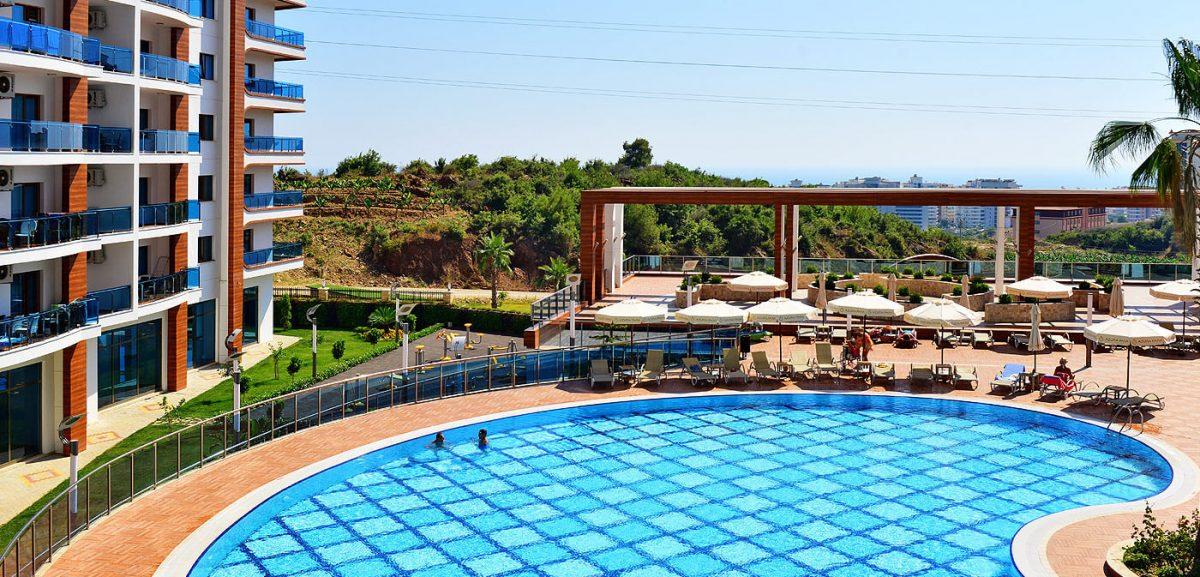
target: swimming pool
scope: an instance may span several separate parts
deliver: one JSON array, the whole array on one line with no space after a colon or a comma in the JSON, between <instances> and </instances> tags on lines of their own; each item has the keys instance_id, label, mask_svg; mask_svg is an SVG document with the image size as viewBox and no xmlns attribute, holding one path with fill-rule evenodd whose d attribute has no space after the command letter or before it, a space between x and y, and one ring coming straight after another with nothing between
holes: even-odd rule
<instances>
[{"instance_id":1,"label":"swimming pool","mask_svg":"<svg viewBox=\"0 0 1200 577\"><path fill-rule=\"evenodd\" d=\"M391 575L427 577L577 577L619 575L633 577L782 576L881 577L898 575L991 577L1012 574L1011 539L1025 523L1048 514L1084 506L1142 500L1166 489L1173 475L1167 461L1141 442L1071 419L1004 406L905 396L780 394L688 397L608 403L522 415L449 431L447 449L430 449L427 438L393 445L316 474L271 497L235 523L208 547L191 571L190 577L373 577ZM480 450L473 441L480 426L489 429L491 446Z\"/></svg>"}]
</instances>

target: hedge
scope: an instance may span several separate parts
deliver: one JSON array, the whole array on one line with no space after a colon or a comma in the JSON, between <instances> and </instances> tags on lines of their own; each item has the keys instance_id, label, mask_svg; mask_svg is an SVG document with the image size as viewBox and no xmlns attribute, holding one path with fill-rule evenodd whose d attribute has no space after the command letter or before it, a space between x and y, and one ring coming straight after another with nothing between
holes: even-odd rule
<instances>
[{"instance_id":1,"label":"hedge","mask_svg":"<svg viewBox=\"0 0 1200 577\"><path fill-rule=\"evenodd\" d=\"M515 312L458 307L449 304L418 304L414 312L417 318L417 329L440 323L451 328L461 329L467 322L472 323L472 329L477 331L514 337L522 336L524 330L532 325L530 315ZM305 314L309 308L318 304L322 305L317 312L318 327L346 329L350 330L367 325L371 312L378 308L392 308L390 304L379 302L325 302L308 299L291 299L293 327L302 328L306 323Z\"/></svg>"}]
</instances>

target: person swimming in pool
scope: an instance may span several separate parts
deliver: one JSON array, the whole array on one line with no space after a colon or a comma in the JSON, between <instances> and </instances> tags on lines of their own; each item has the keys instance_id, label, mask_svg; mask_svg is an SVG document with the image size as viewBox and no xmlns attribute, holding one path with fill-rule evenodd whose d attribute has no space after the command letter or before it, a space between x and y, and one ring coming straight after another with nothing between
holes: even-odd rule
<instances>
[{"instance_id":1,"label":"person swimming in pool","mask_svg":"<svg viewBox=\"0 0 1200 577\"><path fill-rule=\"evenodd\" d=\"M445 438L443 432L438 432L435 436L433 441L431 445L434 448L443 448L445 445Z\"/></svg>"},{"instance_id":2,"label":"person swimming in pool","mask_svg":"<svg viewBox=\"0 0 1200 577\"><path fill-rule=\"evenodd\" d=\"M478 432L478 445L480 448L484 448L488 446L487 429L480 429Z\"/></svg>"}]
</instances>

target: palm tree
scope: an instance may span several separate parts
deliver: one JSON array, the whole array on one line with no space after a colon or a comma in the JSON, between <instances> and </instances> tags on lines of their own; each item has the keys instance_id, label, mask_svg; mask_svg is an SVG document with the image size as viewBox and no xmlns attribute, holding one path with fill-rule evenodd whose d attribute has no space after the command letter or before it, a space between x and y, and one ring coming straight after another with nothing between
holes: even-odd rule
<instances>
[{"instance_id":1,"label":"palm tree","mask_svg":"<svg viewBox=\"0 0 1200 577\"><path fill-rule=\"evenodd\" d=\"M1104 172L1119 157L1142 161L1131 175L1130 188L1155 189L1170 209L1178 243L1195 257L1200 256L1200 248L1197 244L1198 196L1200 185L1197 163L1200 146L1200 129L1170 131L1164 138L1158 128L1167 123L1200 127L1200 62L1197 45L1184 39L1174 42L1165 38L1163 44L1168 66L1170 84L1179 115L1144 121L1112 121L1103 127L1092 142L1089 154L1089 162L1097 171Z\"/></svg>"},{"instance_id":2,"label":"palm tree","mask_svg":"<svg viewBox=\"0 0 1200 577\"><path fill-rule=\"evenodd\" d=\"M511 245L500 235L492 233L483 238L477 251L481 268L490 274L491 296L491 305L493 309L499 308L498 289L498 279L500 272L511 272L511 259L513 252Z\"/></svg>"},{"instance_id":3,"label":"palm tree","mask_svg":"<svg viewBox=\"0 0 1200 577\"><path fill-rule=\"evenodd\" d=\"M540 266L539 270L544 274L545 280L553 284L556 291L562 289L565 285L567 279L574 271L565 259L558 257L551 257L549 264Z\"/></svg>"}]
</instances>

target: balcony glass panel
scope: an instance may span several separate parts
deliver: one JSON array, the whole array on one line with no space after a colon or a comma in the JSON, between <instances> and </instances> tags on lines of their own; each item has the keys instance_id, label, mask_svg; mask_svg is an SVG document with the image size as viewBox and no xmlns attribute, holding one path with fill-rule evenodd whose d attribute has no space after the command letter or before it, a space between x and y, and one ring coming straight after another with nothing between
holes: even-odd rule
<instances>
[{"instance_id":1,"label":"balcony glass panel","mask_svg":"<svg viewBox=\"0 0 1200 577\"><path fill-rule=\"evenodd\" d=\"M93 125L83 125L83 148L90 152L113 153L131 153L133 149L133 129L125 128L104 127Z\"/></svg>"},{"instance_id":2,"label":"balcony glass panel","mask_svg":"<svg viewBox=\"0 0 1200 577\"><path fill-rule=\"evenodd\" d=\"M152 54L142 53L141 58L141 72L143 76L165 80L196 85L200 85L200 66L172 58Z\"/></svg>"},{"instance_id":3,"label":"balcony glass panel","mask_svg":"<svg viewBox=\"0 0 1200 577\"><path fill-rule=\"evenodd\" d=\"M90 292L86 296L91 299L95 299L98 304L99 315L107 315L130 310L132 307L132 290L130 286L121 286L113 288Z\"/></svg>"},{"instance_id":4,"label":"balcony glass panel","mask_svg":"<svg viewBox=\"0 0 1200 577\"><path fill-rule=\"evenodd\" d=\"M56 245L86 238L96 234L96 215L90 211L68 214L18 219L0 220L0 250L7 250Z\"/></svg>"},{"instance_id":5,"label":"balcony glass panel","mask_svg":"<svg viewBox=\"0 0 1200 577\"><path fill-rule=\"evenodd\" d=\"M279 207L292 207L302 205L303 196L301 191L276 191L278 192L251 194L244 196L245 209L258 210Z\"/></svg>"},{"instance_id":6,"label":"balcony glass panel","mask_svg":"<svg viewBox=\"0 0 1200 577\"><path fill-rule=\"evenodd\" d=\"M101 49L100 42L66 30L43 25L17 21L7 18L0 18L0 47L25 52L44 55L99 66Z\"/></svg>"},{"instance_id":7,"label":"balcony glass panel","mask_svg":"<svg viewBox=\"0 0 1200 577\"><path fill-rule=\"evenodd\" d=\"M140 138L140 150L144 153L161 153L176 154L199 153L199 132L190 132L167 130L142 130Z\"/></svg>"},{"instance_id":8,"label":"balcony glass panel","mask_svg":"<svg viewBox=\"0 0 1200 577\"><path fill-rule=\"evenodd\" d=\"M148 0L152 3L168 7L185 13L193 17L200 17L202 12L201 7L202 5L201 0Z\"/></svg>"},{"instance_id":9,"label":"balcony glass panel","mask_svg":"<svg viewBox=\"0 0 1200 577\"><path fill-rule=\"evenodd\" d=\"M94 214L95 225L94 229L97 234L108 234L120 232L127 232L132 230L132 207L117 207L115 208L96 209L89 211Z\"/></svg>"},{"instance_id":10,"label":"balcony glass panel","mask_svg":"<svg viewBox=\"0 0 1200 577\"><path fill-rule=\"evenodd\" d=\"M245 147L248 152L268 153L272 152L279 153L292 153L303 152L303 139L294 137L249 136L245 138Z\"/></svg>"},{"instance_id":11,"label":"balcony glass panel","mask_svg":"<svg viewBox=\"0 0 1200 577\"><path fill-rule=\"evenodd\" d=\"M24 121L0 120L0 150L38 152L78 152L84 150L84 125L49 121Z\"/></svg>"},{"instance_id":12,"label":"balcony glass panel","mask_svg":"<svg viewBox=\"0 0 1200 577\"><path fill-rule=\"evenodd\" d=\"M253 20L247 19L246 24L246 28L247 34L253 37L277 43L283 44L300 48L304 48L304 34L300 32Z\"/></svg>"},{"instance_id":13,"label":"balcony glass panel","mask_svg":"<svg viewBox=\"0 0 1200 577\"><path fill-rule=\"evenodd\" d=\"M139 207L139 223L141 227L158 226L170 226L199 220L199 200L189 200L185 201L146 205Z\"/></svg>"},{"instance_id":14,"label":"balcony glass panel","mask_svg":"<svg viewBox=\"0 0 1200 577\"><path fill-rule=\"evenodd\" d=\"M133 51L129 49L115 46L105 45L100 45L100 65L107 71L132 74L134 69L133 62Z\"/></svg>"},{"instance_id":15,"label":"balcony glass panel","mask_svg":"<svg viewBox=\"0 0 1200 577\"><path fill-rule=\"evenodd\" d=\"M304 98L303 89L302 85L293 84L258 78L246 78L246 85L247 91L256 95L300 100Z\"/></svg>"},{"instance_id":16,"label":"balcony glass panel","mask_svg":"<svg viewBox=\"0 0 1200 577\"><path fill-rule=\"evenodd\" d=\"M182 271L159 277L150 278L140 281L138 287L139 303L144 303L172 296L188 290L199 288L199 268L190 268Z\"/></svg>"},{"instance_id":17,"label":"balcony glass panel","mask_svg":"<svg viewBox=\"0 0 1200 577\"><path fill-rule=\"evenodd\" d=\"M302 244L298 242L295 243L285 243L275 244L272 248L258 250L245 253L244 258L245 265L249 267L260 266L275 262L302 257Z\"/></svg>"},{"instance_id":18,"label":"balcony glass panel","mask_svg":"<svg viewBox=\"0 0 1200 577\"><path fill-rule=\"evenodd\" d=\"M96 299L86 298L65 304L56 305L48 310L33 314L18 316L0 320L0 351L6 351L14 348L28 345L59 336L81 327L98 324L99 320L99 304Z\"/></svg>"}]
</instances>

